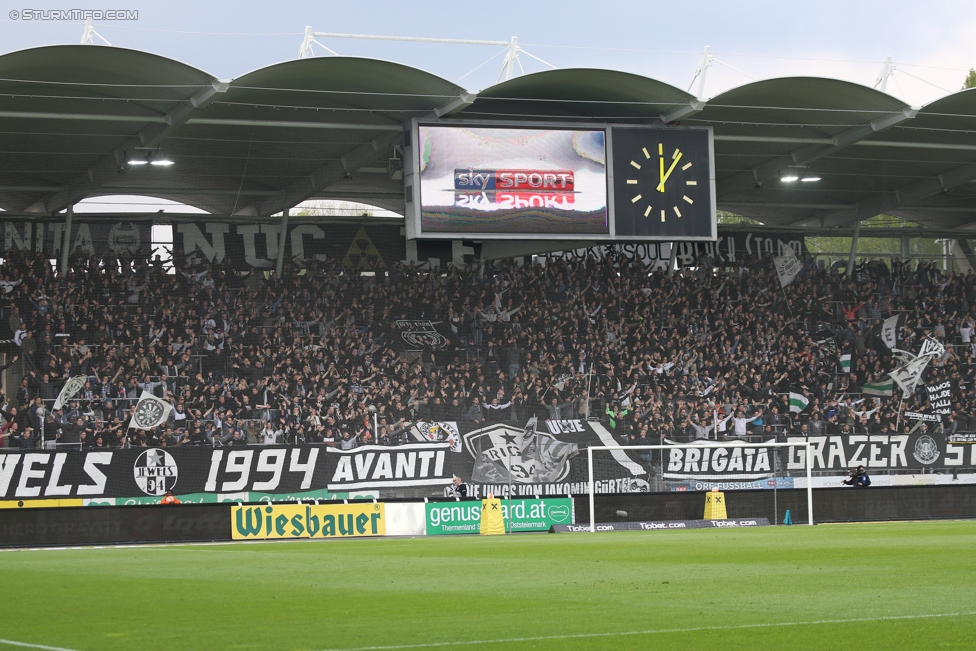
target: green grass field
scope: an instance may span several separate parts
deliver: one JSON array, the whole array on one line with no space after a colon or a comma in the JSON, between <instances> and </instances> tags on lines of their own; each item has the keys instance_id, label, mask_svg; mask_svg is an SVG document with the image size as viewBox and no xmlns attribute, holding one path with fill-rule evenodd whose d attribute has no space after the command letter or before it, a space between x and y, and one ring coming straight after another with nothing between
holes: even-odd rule
<instances>
[{"instance_id":1,"label":"green grass field","mask_svg":"<svg viewBox=\"0 0 976 651\"><path fill-rule=\"evenodd\" d=\"M208 649L602 649L975 649L976 639L976 521L967 521L688 531L430 538L0 552L1 648L16 648L11 642L82 651Z\"/></svg>"}]
</instances>

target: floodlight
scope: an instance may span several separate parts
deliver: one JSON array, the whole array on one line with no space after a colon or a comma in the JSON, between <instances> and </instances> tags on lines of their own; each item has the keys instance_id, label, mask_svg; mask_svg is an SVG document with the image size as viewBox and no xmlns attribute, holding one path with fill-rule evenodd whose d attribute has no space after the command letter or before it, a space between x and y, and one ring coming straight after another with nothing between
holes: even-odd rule
<instances>
[{"instance_id":1,"label":"floodlight","mask_svg":"<svg viewBox=\"0 0 976 651\"><path fill-rule=\"evenodd\" d=\"M781 181L785 183L789 183L797 181L800 178L795 174L791 173L791 174L781 177Z\"/></svg>"},{"instance_id":2,"label":"floodlight","mask_svg":"<svg viewBox=\"0 0 976 651\"><path fill-rule=\"evenodd\" d=\"M817 182L821 180L821 177L817 176L808 176L801 179L800 178L801 182Z\"/></svg>"}]
</instances>

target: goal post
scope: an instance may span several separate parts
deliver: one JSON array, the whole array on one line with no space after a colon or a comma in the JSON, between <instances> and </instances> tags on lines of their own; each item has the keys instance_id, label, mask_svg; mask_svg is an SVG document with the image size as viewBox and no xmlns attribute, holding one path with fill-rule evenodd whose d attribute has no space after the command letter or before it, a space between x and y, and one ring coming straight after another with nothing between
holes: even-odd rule
<instances>
[{"instance_id":1,"label":"goal post","mask_svg":"<svg viewBox=\"0 0 976 651\"><path fill-rule=\"evenodd\" d=\"M720 443L711 441L707 443L691 444L645 445L623 446L588 446L587 451L587 472L589 499L589 532L596 532L595 500L594 451L608 451L612 453L660 450L662 455L667 451L678 449L695 449L700 451L709 448L722 448L726 449L739 448L745 449L752 448L801 448L805 450L804 457L806 484L806 494L808 521L809 526L814 524L812 483L812 445L806 441L751 443L733 441Z\"/></svg>"}]
</instances>

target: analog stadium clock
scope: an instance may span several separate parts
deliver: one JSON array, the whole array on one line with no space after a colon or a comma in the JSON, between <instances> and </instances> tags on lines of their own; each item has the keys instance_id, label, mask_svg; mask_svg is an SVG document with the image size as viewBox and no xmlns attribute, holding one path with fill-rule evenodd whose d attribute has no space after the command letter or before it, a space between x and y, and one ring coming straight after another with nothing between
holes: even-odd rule
<instances>
[{"instance_id":1,"label":"analog stadium clock","mask_svg":"<svg viewBox=\"0 0 976 651\"><path fill-rule=\"evenodd\" d=\"M710 130L703 128L632 128L614 127L612 131L615 222L615 236L654 239L711 240L715 238L714 170Z\"/></svg>"}]
</instances>

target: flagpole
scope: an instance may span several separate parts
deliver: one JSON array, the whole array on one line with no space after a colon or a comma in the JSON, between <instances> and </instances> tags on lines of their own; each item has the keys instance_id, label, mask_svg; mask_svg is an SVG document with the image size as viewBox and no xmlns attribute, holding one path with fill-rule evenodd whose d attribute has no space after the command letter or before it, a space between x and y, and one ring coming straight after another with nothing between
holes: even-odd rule
<instances>
[{"instance_id":1,"label":"flagpole","mask_svg":"<svg viewBox=\"0 0 976 651\"><path fill-rule=\"evenodd\" d=\"M591 362L588 375L587 376L586 404L585 420L589 421L590 403L590 392L592 372L592 362Z\"/></svg>"},{"instance_id":2,"label":"flagpole","mask_svg":"<svg viewBox=\"0 0 976 651\"><path fill-rule=\"evenodd\" d=\"M900 421L903 407L904 403L904 398L902 395L899 408L896 422L896 426L895 430L896 434L900 431Z\"/></svg>"}]
</instances>

